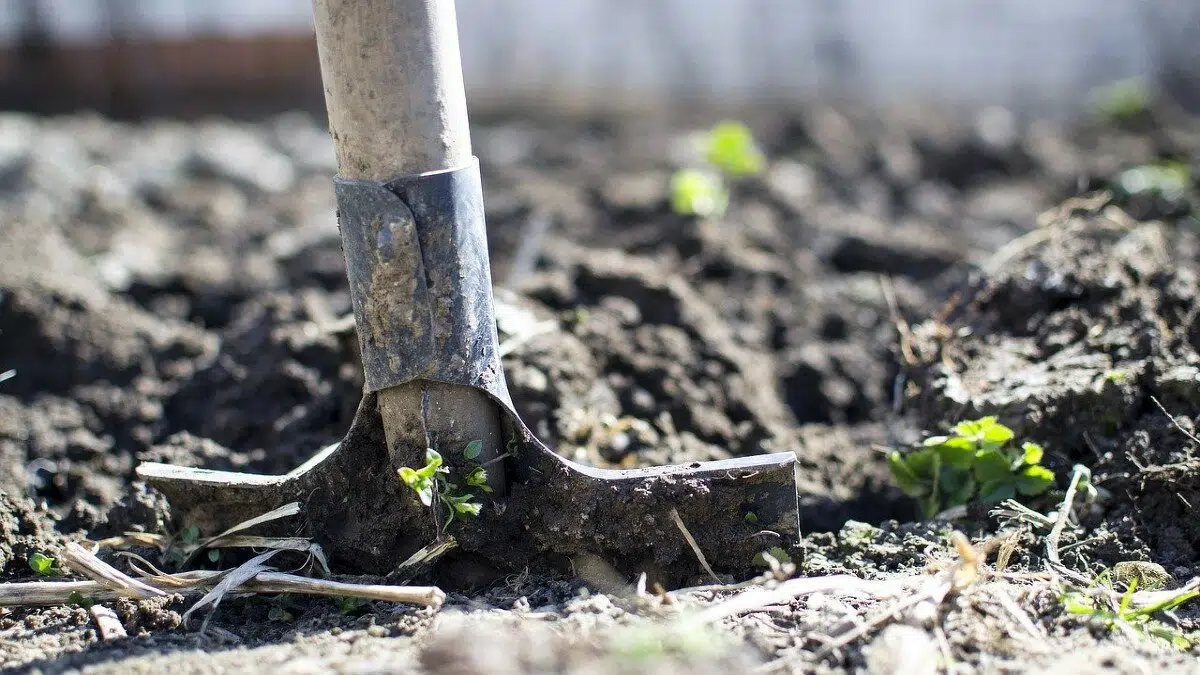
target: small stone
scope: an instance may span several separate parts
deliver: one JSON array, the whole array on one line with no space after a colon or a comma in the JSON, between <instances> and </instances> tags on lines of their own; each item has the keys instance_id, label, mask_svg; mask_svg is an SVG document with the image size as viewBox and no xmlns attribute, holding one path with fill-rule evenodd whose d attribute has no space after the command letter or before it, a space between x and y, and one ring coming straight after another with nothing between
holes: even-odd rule
<instances>
[{"instance_id":1,"label":"small stone","mask_svg":"<svg viewBox=\"0 0 1200 675\"><path fill-rule=\"evenodd\" d=\"M866 671L874 673L889 673L895 675L931 675L938 672L939 653L932 636L924 630L903 624L895 624L887 627L863 650L867 665Z\"/></svg>"}]
</instances>

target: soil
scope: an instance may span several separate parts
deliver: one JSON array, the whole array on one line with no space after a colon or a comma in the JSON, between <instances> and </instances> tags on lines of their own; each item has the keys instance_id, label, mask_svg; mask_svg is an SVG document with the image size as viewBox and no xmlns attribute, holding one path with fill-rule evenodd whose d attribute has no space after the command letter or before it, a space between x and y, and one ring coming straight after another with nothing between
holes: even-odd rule
<instances>
[{"instance_id":1,"label":"soil","mask_svg":"<svg viewBox=\"0 0 1200 675\"><path fill-rule=\"evenodd\" d=\"M1195 182L1176 195L1107 193L1126 169L1169 158L1200 167L1200 124L1162 111L1122 124L1020 122L995 111L964 121L929 112L886 117L818 108L745 114L771 160L766 174L737 184L727 216L709 221L672 214L666 198L671 171L688 156L687 132L713 119L478 118L473 138L482 163L504 365L514 403L533 432L567 457L602 467L632 467L791 451L799 458L804 537L790 552L800 574L901 580L956 560L945 536L955 526L980 544L1002 531L1018 533L1007 577L950 597L923 619L893 622L825 655L822 640L888 608L892 599L828 592L698 628L677 617L720 603L729 591L698 591L673 604L591 575L521 574L455 594L440 613L377 602L349 609L332 600L281 598L228 599L203 633L181 623L184 599L111 603L131 637L104 642L83 608L0 609L0 667L19 672L692 672L927 672L946 670L1112 672L1193 669L1194 655L1065 614L1055 585L1041 579L1045 532L972 505L959 521L924 523L891 481L882 449L909 444L958 420L991 413L1045 448L1060 489L1032 506L1052 512L1075 463L1088 467L1099 495L1063 534L1063 564L1088 576L1129 560L1156 563L1179 584L1200 574L1199 460L1192 421L1200 404L1200 229ZM56 553L66 540L136 531L172 532L170 506L132 477L140 460L266 473L285 473L346 433L361 397L362 378L334 212L332 146L317 120L297 113L258 122L115 122L94 117L38 118L0 115L0 371L16 370L0 387L0 580L28 580L30 552ZM1184 633L1196 629L1196 614L1185 607L1174 619ZM1009 608L1014 600L1031 621L1025 626Z\"/></svg>"}]
</instances>

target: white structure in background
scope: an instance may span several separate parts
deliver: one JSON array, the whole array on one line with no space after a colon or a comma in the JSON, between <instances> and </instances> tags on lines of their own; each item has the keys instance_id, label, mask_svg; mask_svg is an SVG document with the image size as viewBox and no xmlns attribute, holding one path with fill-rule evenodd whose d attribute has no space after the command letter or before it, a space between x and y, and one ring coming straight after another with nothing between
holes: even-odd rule
<instances>
[{"instance_id":1,"label":"white structure in background","mask_svg":"<svg viewBox=\"0 0 1200 675\"><path fill-rule=\"evenodd\" d=\"M474 103L533 99L580 105L644 105L669 100L709 100L732 103L810 100L814 98L888 104L915 100L973 107L996 103L1027 111L1066 112L1078 106L1094 87L1131 76L1158 77L1200 73L1200 0L458 0L462 53L470 95ZM130 36L246 35L311 31L309 0L0 0L0 43L15 40L22 2L40 2L53 37L70 42L103 41L109 33L104 11L119 11L122 34Z\"/></svg>"}]
</instances>

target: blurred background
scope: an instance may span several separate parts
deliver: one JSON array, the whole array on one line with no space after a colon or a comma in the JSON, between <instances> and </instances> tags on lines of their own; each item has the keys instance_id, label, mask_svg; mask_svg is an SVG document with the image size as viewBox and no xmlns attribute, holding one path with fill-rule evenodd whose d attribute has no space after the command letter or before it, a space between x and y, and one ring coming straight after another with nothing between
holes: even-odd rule
<instances>
[{"instance_id":1,"label":"blurred background","mask_svg":"<svg viewBox=\"0 0 1200 675\"><path fill-rule=\"evenodd\" d=\"M1200 75L1200 4L1192 0L901 0L458 0L461 46L470 102L477 109L535 103L556 108L642 108L682 102L733 105L819 101L889 106L914 102L968 108L1002 105L1021 115L1062 117L1077 113L1094 87L1136 76L1194 107L1196 78ZM299 108L320 111L322 104L309 0L0 0L0 108L49 113L91 108L111 116L227 114L245 116Z\"/></svg>"}]
</instances>

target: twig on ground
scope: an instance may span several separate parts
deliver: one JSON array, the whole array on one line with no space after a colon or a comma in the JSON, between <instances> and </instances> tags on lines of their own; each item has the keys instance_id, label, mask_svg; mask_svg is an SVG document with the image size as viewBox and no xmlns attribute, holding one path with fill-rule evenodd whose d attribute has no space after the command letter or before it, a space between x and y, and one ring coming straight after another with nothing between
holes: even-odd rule
<instances>
[{"instance_id":1,"label":"twig on ground","mask_svg":"<svg viewBox=\"0 0 1200 675\"><path fill-rule=\"evenodd\" d=\"M692 550L697 559L703 568L715 582L721 583L721 579L717 576L706 559L701 549L695 539L686 526L675 507L670 508L670 514L675 524L680 531Z\"/></svg>"},{"instance_id":2,"label":"twig on ground","mask_svg":"<svg viewBox=\"0 0 1200 675\"><path fill-rule=\"evenodd\" d=\"M899 344L902 357L906 366L914 366L919 362L913 347L914 342L910 325L903 317L895 293L893 282L889 276L879 275L878 279L884 298L889 310L890 318L899 335Z\"/></svg>"},{"instance_id":3,"label":"twig on ground","mask_svg":"<svg viewBox=\"0 0 1200 675\"><path fill-rule=\"evenodd\" d=\"M126 575L110 565L104 562L75 542L67 544L61 559L69 569L89 578L124 597L139 599L166 596L164 592Z\"/></svg>"},{"instance_id":4,"label":"twig on ground","mask_svg":"<svg viewBox=\"0 0 1200 675\"><path fill-rule=\"evenodd\" d=\"M205 632L209 620L225 596L262 572L270 570L265 564L268 559L277 554L279 550L273 550L255 556L241 565L223 574L219 581L198 601L182 615L182 625L186 628L192 613L208 605L212 604L212 611L205 618L200 627L200 633Z\"/></svg>"},{"instance_id":5,"label":"twig on ground","mask_svg":"<svg viewBox=\"0 0 1200 675\"><path fill-rule=\"evenodd\" d=\"M338 597L351 596L380 601L419 605L437 608L444 603L446 595L439 587L428 587L358 584L310 578L285 573L261 571L231 592L274 594L281 593ZM79 600L105 602L128 596L96 581L71 581L67 582L21 582L0 584L0 606L54 606L71 604ZM229 572L199 570L172 575L157 575L146 577L142 581L162 595L173 593L192 595L204 593L222 579Z\"/></svg>"},{"instance_id":6,"label":"twig on ground","mask_svg":"<svg viewBox=\"0 0 1200 675\"><path fill-rule=\"evenodd\" d=\"M1177 430L1184 434L1188 439L1200 446L1200 439L1192 433L1183 428L1182 426L1174 416L1166 410L1164 406L1160 403L1156 397L1152 395L1150 399L1159 409L1162 413L1168 417Z\"/></svg>"},{"instance_id":7,"label":"twig on ground","mask_svg":"<svg viewBox=\"0 0 1200 675\"><path fill-rule=\"evenodd\" d=\"M458 546L454 537L450 536L430 543L414 553L385 577L388 581L405 580L411 578L424 569L430 566L438 559Z\"/></svg>"},{"instance_id":8,"label":"twig on ground","mask_svg":"<svg viewBox=\"0 0 1200 675\"><path fill-rule=\"evenodd\" d=\"M206 546L211 549L224 548L255 548L275 550L288 550L307 553L315 560L322 573L327 576L331 574L327 559L320 545L307 538L299 537L263 537L251 535L227 535L212 540Z\"/></svg>"},{"instance_id":9,"label":"twig on ground","mask_svg":"<svg viewBox=\"0 0 1200 675\"><path fill-rule=\"evenodd\" d=\"M993 584L988 586L992 596L1003 609L1021 626L1033 637L1043 641L1046 636L1045 631L1039 627L1008 593L1005 587Z\"/></svg>"},{"instance_id":10,"label":"twig on ground","mask_svg":"<svg viewBox=\"0 0 1200 675\"><path fill-rule=\"evenodd\" d=\"M1053 571L1069 578L1077 583L1085 586L1089 584L1087 579L1063 565L1060 558L1060 540L1072 510L1076 493L1079 485L1085 478L1090 478L1090 471L1082 465L1076 465L1073 470L1072 477L1059 509L1058 516L1046 540L1047 566Z\"/></svg>"},{"instance_id":11,"label":"twig on ground","mask_svg":"<svg viewBox=\"0 0 1200 675\"><path fill-rule=\"evenodd\" d=\"M127 634L122 623L113 610L100 604L96 604L89 608L89 613L96 624L98 633L101 639L105 641L127 638Z\"/></svg>"},{"instance_id":12,"label":"twig on ground","mask_svg":"<svg viewBox=\"0 0 1200 675\"><path fill-rule=\"evenodd\" d=\"M264 523L299 514L301 510L301 504L297 502L291 502L258 516L239 523L229 528L217 535L198 542L195 547L188 551L183 563L185 566L199 551L212 547L220 547L214 543L234 534Z\"/></svg>"},{"instance_id":13,"label":"twig on ground","mask_svg":"<svg viewBox=\"0 0 1200 675\"><path fill-rule=\"evenodd\" d=\"M851 595L858 594L878 598L891 597L903 592L918 576L889 580L869 580L849 575L830 575L822 577L809 577L793 579L781 583L773 589L757 589L746 591L702 611L692 619L698 623L710 623L768 606L789 602L801 596L821 592L835 592Z\"/></svg>"},{"instance_id":14,"label":"twig on ground","mask_svg":"<svg viewBox=\"0 0 1200 675\"><path fill-rule=\"evenodd\" d=\"M834 638L814 654L814 658L821 658L863 637L883 625L901 617L902 613L924 602L940 603L953 587L952 574L939 574L922 590L888 607L884 612L855 629Z\"/></svg>"},{"instance_id":15,"label":"twig on ground","mask_svg":"<svg viewBox=\"0 0 1200 675\"><path fill-rule=\"evenodd\" d=\"M1047 226L1040 226L1039 228L1026 233L1010 241L1002 246L987 260L982 263L981 268L988 277L993 277L1008 263L1019 255L1049 240L1055 231Z\"/></svg>"}]
</instances>

